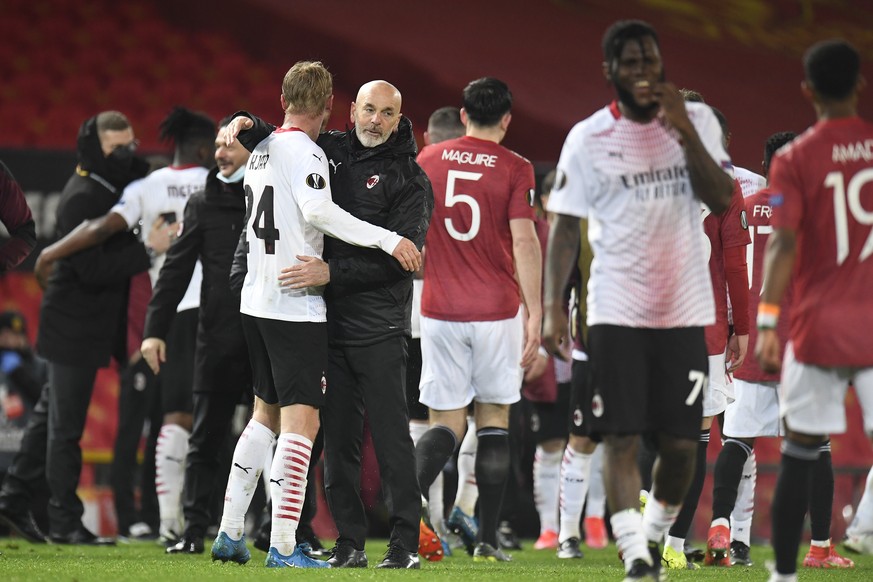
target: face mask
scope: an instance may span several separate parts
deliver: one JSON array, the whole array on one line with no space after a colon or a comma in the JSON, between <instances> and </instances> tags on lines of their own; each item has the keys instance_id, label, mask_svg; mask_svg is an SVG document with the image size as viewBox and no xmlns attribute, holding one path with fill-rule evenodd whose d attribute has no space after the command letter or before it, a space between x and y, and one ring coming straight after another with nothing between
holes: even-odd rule
<instances>
[{"instance_id":1,"label":"face mask","mask_svg":"<svg viewBox=\"0 0 873 582\"><path fill-rule=\"evenodd\" d=\"M243 179L245 174L246 164L242 164L234 173L227 177L223 176L220 172L217 174L217 178L221 181L229 184L238 182Z\"/></svg>"},{"instance_id":2,"label":"face mask","mask_svg":"<svg viewBox=\"0 0 873 582\"><path fill-rule=\"evenodd\" d=\"M134 180L143 177L148 173L149 165L145 159L135 155L133 147L120 147L113 150L106 158L106 176L103 176L108 182L117 188L121 189Z\"/></svg>"}]
</instances>

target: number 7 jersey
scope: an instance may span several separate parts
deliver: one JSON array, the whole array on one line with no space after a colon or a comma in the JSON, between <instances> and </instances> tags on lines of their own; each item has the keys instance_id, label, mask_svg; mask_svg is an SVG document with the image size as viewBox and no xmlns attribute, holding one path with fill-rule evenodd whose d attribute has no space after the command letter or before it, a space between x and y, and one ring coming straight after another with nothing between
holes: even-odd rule
<instances>
[{"instance_id":1,"label":"number 7 jersey","mask_svg":"<svg viewBox=\"0 0 873 582\"><path fill-rule=\"evenodd\" d=\"M431 180L434 193L434 210L425 243L424 286L421 309L423 316L448 321L493 321L512 318L518 313L521 296L515 273L510 220L536 218L532 207L535 184L533 168L528 160L492 141L465 136L424 147L418 157L418 162Z\"/></svg>"},{"instance_id":2,"label":"number 7 jersey","mask_svg":"<svg viewBox=\"0 0 873 582\"><path fill-rule=\"evenodd\" d=\"M773 209L772 224L775 229L787 229L796 232L796 255L793 274L793 299L789 333L797 360L804 363L830 367L844 366L861 367L873 366L873 203L873 125L857 117L820 121L778 152L773 161L770 173L771 205Z\"/></svg>"}]
</instances>

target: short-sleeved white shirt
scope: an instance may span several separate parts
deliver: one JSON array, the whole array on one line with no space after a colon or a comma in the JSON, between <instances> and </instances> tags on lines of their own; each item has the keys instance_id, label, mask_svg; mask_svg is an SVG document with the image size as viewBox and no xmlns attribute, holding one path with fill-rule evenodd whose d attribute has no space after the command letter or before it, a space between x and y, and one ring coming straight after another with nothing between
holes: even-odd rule
<instances>
[{"instance_id":1,"label":"short-sleeved white shirt","mask_svg":"<svg viewBox=\"0 0 873 582\"><path fill-rule=\"evenodd\" d=\"M174 211L177 221L182 221L186 204L191 195L204 189L209 169L199 166L174 167L170 166L155 171L144 178L132 182L125 188L121 198L111 211L121 216L131 229L141 222L142 239L146 238L152 226L161 214ZM198 259L187 289L177 308L177 312L199 308L202 279L202 265ZM151 282L154 287L167 255L158 256L149 271Z\"/></svg>"},{"instance_id":2,"label":"short-sleeved white shirt","mask_svg":"<svg viewBox=\"0 0 873 582\"><path fill-rule=\"evenodd\" d=\"M765 177L749 170L738 166L734 166L734 171L735 177L740 184L742 191L743 198L747 198L766 187L767 182Z\"/></svg>"},{"instance_id":3,"label":"short-sleeved white shirt","mask_svg":"<svg viewBox=\"0 0 873 582\"><path fill-rule=\"evenodd\" d=\"M607 324L638 328L666 328L707 326L715 321L713 295L700 219L701 203L692 190L684 152L675 131L667 128L658 119L644 124L631 121L621 116L618 106L614 103L579 123L567 135L558 164L556 182L549 201L549 211L588 219L588 234L594 255L588 287L588 325ZM688 114L707 150L714 160L730 174L730 160L722 145L722 133L716 117L707 105L687 102Z\"/></svg>"}]
</instances>

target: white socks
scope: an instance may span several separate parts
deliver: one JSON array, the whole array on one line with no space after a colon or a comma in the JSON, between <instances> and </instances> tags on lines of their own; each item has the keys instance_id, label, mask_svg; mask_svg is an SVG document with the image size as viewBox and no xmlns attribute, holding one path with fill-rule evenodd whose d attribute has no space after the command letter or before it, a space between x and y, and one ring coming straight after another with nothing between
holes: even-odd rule
<instances>
[{"instance_id":1,"label":"white socks","mask_svg":"<svg viewBox=\"0 0 873 582\"><path fill-rule=\"evenodd\" d=\"M267 427L252 419L241 434L234 451L225 497L220 527L220 531L224 532L233 540L240 540L245 530L245 516L262 470L265 458L276 439L274 433Z\"/></svg>"},{"instance_id":2,"label":"white socks","mask_svg":"<svg viewBox=\"0 0 873 582\"><path fill-rule=\"evenodd\" d=\"M636 559L640 559L651 565L652 560L642 528L642 516L637 509L626 509L612 515L610 520L617 547L624 560L626 571L630 569L631 565Z\"/></svg>"},{"instance_id":3,"label":"white socks","mask_svg":"<svg viewBox=\"0 0 873 582\"><path fill-rule=\"evenodd\" d=\"M475 508L478 497L478 489L475 474L475 463L478 440L475 422L472 417L468 417L468 426L467 431L459 449L458 462L458 488L454 504L469 516L475 515Z\"/></svg>"},{"instance_id":4,"label":"white socks","mask_svg":"<svg viewBox=\"0 0 873 582\"><path fill-rule=\"evenodd\" d=\"M731 541L739 541L750 547L752 519L754 512L754 500L756 484L757 470L756 458L753 450L746 460L737 492L737 498L730 517Z\"/></svg>"},{"instance_id":5,"label":"white socks","mask_svg":"<svg viewBox=\"0 0 873 582\"><path fill-rule=\"evenodd\" d=\"M560 518L559 541L563 542L571 538L581 539L579 526L590 481L592 454L577 453L568 443L564 451L561 466L560 507Z\"/></svg>"},{"instance_id":6,"label":"white socks","mask_svg":"<svg viewBox=\"0 0 873 582\"><path fill-rule=\"evenodd\" d=\"M868 474L864 492L858 506L854 517L846 532L847 536L858 536L873 533L873 467Z\"/></svg>"},{"instance_id":7,"label":"white socks","mask_svg":"<svg viewBox=\"0 0 873 582\"><path fill-rule=\"evenodd\" d=\"M558 532L558 508L559 492L561 488L561 470L563 451L547 452L537 445L533 465L533 488L535 504L540 520L540 533L550 530L550 531Z\"/></svg>"},{"instance_id":8,"label":"white socks","mask_svg":"<svg viewBox=\"0 0 873 582\"><path fill-rule=\"evenodd\" d=\"M279 438L273 461L270 480L272 499L272 528L270 545L283 555L289 555L294 551L296 544L296 532L305 498L312 443L309 439L301 435L292 433L282 433Z\"/></svg>"},{"instance_id":9,"label":"white socks","mask_svg":"<svg viewBox=\"0 0 873 582\"><path fill-rule=\"evenodd\" d=\"M185 461L188 450L188 441L190 433L179 425L171 424L166 424L161 427L156 446L155 462L156 476L156 490L158 499L160 519L160 534L169 539L181 537L183 530L181 503L181 497L184 484Z\"/></svg>"},{"instance_id":10,"label":"white socks","mask_svg":"<svg viewBox=\"0 0 873 582\"><path fill-rule=\"evenodd\" d=\"M585 508L586 517L596 517L601 519L605 516L606 506L606 493L603 478L603 446L598 446L592 454L588 493Z\"/></svg>"},{"instance_id":11,"label":"white socks","mask_svg":"<svg viewBox=\"0 0 873 582\"><path fill-rule=\"evenodd\" d=\"M675 521L681 508L681 504L677 505L669 505L657 499L654 494L650 494L643 516L642 523L642 527L644 535L647 541L654 541L659 543L659 544Z\"/></svg>"}]
</instances>

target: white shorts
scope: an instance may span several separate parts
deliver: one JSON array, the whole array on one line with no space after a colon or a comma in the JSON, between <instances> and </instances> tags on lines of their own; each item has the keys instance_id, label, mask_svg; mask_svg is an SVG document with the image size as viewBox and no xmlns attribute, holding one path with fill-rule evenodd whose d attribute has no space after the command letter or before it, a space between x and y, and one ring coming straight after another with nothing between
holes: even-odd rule
<instances>
[{"instance_id":1,"label":"white shorts","mask_svg":"<svg viewBox=\"0 0 873 582\"><path fill-rule=\"evenodd\" d=\"M734 378L733 384L735 400L728 405L725 411L723 432L727 436L737 438L775 437L782 436L777 383L753 383Z\"/></svg>"},{"instance_id":2,"label":"white shorts","mask_svg":"<svg viewBox=\"0 0 873 582\"><path fill-rule=\"evenodd\" d=\"M421 316L421 329L422 367L420 386L420 402L435 410L453 410L466 407L471 401L494 404L511 404L519 401L523 372L520 364L523 348L524 333L521 309L515 317L506 320L475 322L459 322L439 320Z\"/></svg>"},{"instance_id":3,"label":"white shorts","mask_svg":"<svg viewBox=\"0 0 873 582\"><path fill-rule=\"evenodd\" d=\"M790 430L811 435L824 435L841 434L846 431L845 400L846 392L850 382L854 385L856 394L863 411L865 432L869 434L873 433L873 367L863 368L851 368L847 367L827 368L799 362L794 358L792 345L790 341L786 347L780 386L780 413Z\"/></svg>"},{"instance_id":4,"label":"white shorts","mask_svg":"<svg viewBox=\"0 0 873 582\"><path fill-rule=\"evenodd\" d=\"M728 404L734 400L733 388L725 368L725 354L708 355L709 365L709 375L708 382L704 384L703 393L703 417L713 417L725 411Z\"/></svg>"}]
</instances>

